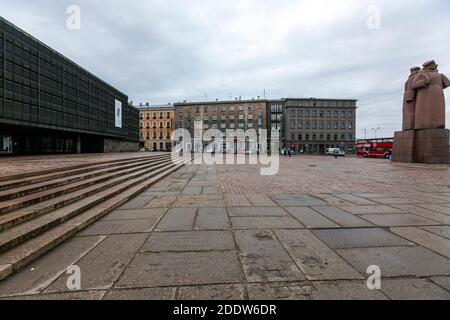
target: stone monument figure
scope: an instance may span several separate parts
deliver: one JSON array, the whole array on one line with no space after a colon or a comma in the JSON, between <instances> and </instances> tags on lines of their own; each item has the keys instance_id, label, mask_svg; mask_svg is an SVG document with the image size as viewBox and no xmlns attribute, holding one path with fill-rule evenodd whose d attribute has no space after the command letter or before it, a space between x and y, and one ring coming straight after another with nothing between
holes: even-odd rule
<instances>
[{"instance_id":1,"label":"stone monument figure","mask_svg":"<svg viewBox=\"0 0 450 320\"><path fill-rule=\"evenodd\" d=\"M421 68L417 66L410 69L410 75L405 85L405 89L403 107L403 131L407 130L411 130L415 129L415 109L416 91L413 87L414 78L418 73L421 69Z\"/></svg>"},{"instance_id":2,"label":"stone monument figure","mask_svg":"<svg viewBox=\"0 0 450 320\"><path fill-rule=\"evenodd\" d=\"M403 131L395 133L395 138L392 161L399 162L438 164L450 164L449 144L450 136L450 131L445 129L445 100L444 89L450 86L450 80L444 75L438 72L438 65L433 59L423 64L423 69L416 67L412 68L409 78L405 85L405 89L403 105Z\"/></svg>"},{"instance_id":3,"label":"stone monument figure","mask_svg":"<svg viewBox=\"0 0 450 320\"><path fill-rule=\"evenodd\" d=\"M450 80L444 75L439 73L437 68L438 66L433 59L425 63L422 70L418 72L413 81L413 89L417 91L415 110L415 129L438 129L445 128L445 98L443 90L450 86Z\"/></svg>"}]
</instances>

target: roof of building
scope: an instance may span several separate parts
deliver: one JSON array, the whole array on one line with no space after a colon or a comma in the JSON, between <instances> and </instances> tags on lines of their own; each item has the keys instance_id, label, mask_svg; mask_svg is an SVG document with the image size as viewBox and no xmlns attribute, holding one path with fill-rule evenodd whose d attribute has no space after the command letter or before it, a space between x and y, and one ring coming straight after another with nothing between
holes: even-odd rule
<instances>
[{"instance_id":1,"label":"roof of building","mask_svg":"<svg viewBox=\"0 0 450 320\"><path fill-rule=\"evenodd\" d=\"M174 107L174 105L168 104L164 105L149 105L137 106L136 108L140 109L138 110L149 111L163 109L173 109Z\"/></svg>"}]
</instances>

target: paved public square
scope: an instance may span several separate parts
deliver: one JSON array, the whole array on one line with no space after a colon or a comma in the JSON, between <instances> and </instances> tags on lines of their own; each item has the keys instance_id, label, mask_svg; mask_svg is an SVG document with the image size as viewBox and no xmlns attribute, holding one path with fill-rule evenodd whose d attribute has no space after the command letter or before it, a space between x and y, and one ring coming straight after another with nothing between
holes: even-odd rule
<instances>
[{"instance_id":1,"label":"paved public square","mask_svg":"<svg viewBox=\"0 0 450 320\"><path fill-rule=\"evenodd\" d=\"M386 160L305 156L281 158L280 172L275 176L261 176L258 165L188 165L153 186L134 199L43 256L21 271L0 283L0 296L5 298L58 299L370 299L450 299L450 170L448 166L398 165ZM66 270L73 264L81 269L81 291L70 291L66 284L68 277ZM368 290L367 285L367 268L372 265L380 266L382 290Z\"/></svg>"}]
</instances>

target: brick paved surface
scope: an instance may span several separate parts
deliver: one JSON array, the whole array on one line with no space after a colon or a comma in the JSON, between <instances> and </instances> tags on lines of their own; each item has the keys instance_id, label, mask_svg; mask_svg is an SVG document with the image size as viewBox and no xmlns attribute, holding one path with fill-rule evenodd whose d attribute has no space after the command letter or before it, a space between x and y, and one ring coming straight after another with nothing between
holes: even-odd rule
<instances>
[{"instance_id":1,"label":"brick paved surface","mask_svg":"<svg viewBox=\"0 0 450 320\"><path fill-rule=\"evenodd\" d=\"M321 157L296 157L282 160L278 176L261 177L257 166L233 165L190 165L171 175L120 208L34 262L28 267L0 283L0 297L38 299L330 299L450 299L450 171L447 166L395 165L386 160L340 159ZM69 276L65 271L73 263L81 268L82 292L71 292L65 284ZM366 269L371 265L379 265L383 277L381 290L368 290Z\"/></svg>"}]
</instances>

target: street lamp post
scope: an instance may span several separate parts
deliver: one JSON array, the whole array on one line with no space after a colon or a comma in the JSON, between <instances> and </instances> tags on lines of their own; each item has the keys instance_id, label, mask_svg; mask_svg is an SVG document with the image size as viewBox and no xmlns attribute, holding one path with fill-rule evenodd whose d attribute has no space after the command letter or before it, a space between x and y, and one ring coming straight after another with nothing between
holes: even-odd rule
<instances>
[{"instance_id":1,"label":"street lamp post","mask_svg":"<svg viewBox=\"0 0 450 320\"><path fill-rule=\"evenodd\" d=\"M372 128L372 129L375 133L375 139L377 139L377 133L380 129L381 131L381 127L376 127L378 128Z\"/></svg>"},{"instance_id":2,"label":"street lamp post","mask_svg":"<svg viewBox=\"0 0 450 320\"><path fill-rule=\"evenodd\" d=\"M366 141L367 137L367 129L362 129L362 130L364 133L364 138Z\"/></svg>"}]
</instances>

